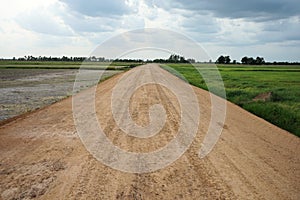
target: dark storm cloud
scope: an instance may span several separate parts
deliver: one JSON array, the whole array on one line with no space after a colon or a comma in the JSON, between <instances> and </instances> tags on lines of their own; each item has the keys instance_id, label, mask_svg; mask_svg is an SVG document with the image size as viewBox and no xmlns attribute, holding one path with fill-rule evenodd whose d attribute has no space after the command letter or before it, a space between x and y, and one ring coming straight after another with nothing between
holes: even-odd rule
<instances>
[{"instance_id":1,"label":"dark storm cloud","mask_svg":"<svg viewBox=\"0 0 300 200\"><path fill-rule=\"evenodd\" d=\"M277 20L267 23L264 24L263 30L260 34L259 32L258 35L262 40L267 41L272 41L276 42L283 41L300 41L300 26L299 21L297 22L296 18L292 19Z\"/></svg>"},{"instance_id":2,"label":"dark storm cloud","mask_svg":"<svg viewBox=\"0 0 300 200\"><path fill-rule=\"evenodd\" d=\"M121 16L129 13L132 11L128 6L124 0L88 0L90 1L82 0L59 0L64 3L72 10L84 15L89 16L95 17L97 16L112 17Z\"/></svg>"},{"instance_id":3,"label":"dark storm cloud","mask_svg":"<svg viewBox=\"0 0 300 200\"><path fill-rule=\"evenodd\" d=\"M214 41L215 37L219 39L215 42L219 44L223 43L230 46L251 45L260 45L270 43L282 43L289 42L290 45L294 42L300 41L300 0L249 0L245 1L239 0L169 0L162 1L156 0L145 0L148 6L155 8L161 8L171 13L180 10L185 11L184 19L182 25L193 37L197 38L201 41Z\"/></svg>"},{"instance_id":4,"label":"dark storm cloud","mask_svg":"<svg viewBox=\"0 0 300 200\"><path fill-rule=\"evenodd\" d=\"M280 19L287 18L293 16L300 16L300 5L299 0L248 0L246 1L238 0L187 0L183 1L177 0L170 1L169 3L161 3L157 0L147 0L148 4L154 6L161 7L165 9L176 8L191 10L195 12L210 12L214 14L214 16L224 18L242 18L249 19L255 21L264 21Z\"/></svg>"},{"instance_id":5,"label":"dark storm cloud","mask_svg":"<svg viewBox=\"0 0 300 200\"><path fill-rule=\"evenodd\" d=\"M195 15L191 18L192 17L184 17L182 21L182 26L187 30L192 32L196 32L204 34L209 34L216 33L220 31L220 27L218 27L216 20L212 17L208 15Z\"/></svg>"}]
</instances>

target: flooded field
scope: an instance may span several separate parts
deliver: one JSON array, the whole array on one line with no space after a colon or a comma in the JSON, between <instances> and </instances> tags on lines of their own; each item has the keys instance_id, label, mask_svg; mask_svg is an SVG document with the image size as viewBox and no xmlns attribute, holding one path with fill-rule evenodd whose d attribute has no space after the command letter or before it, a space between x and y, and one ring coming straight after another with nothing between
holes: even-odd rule
<instances>
[{"instance_id":1,"label":"flooded field","mask_svg":"<svg viewBox=\"0 0 300 200\"><path fill-rule=\"evenodd\" d=\"M74 69L20 69L14 68L12 69L0 69L0 121L2 121L26 112L34 110L58 101L68 96L72 95L75 78L78 70ZM103 78L122 72L118 70L108 70L104 72ZM94 70L86 70L90 73L94 73Z\"/></svg>"}]
</instances>

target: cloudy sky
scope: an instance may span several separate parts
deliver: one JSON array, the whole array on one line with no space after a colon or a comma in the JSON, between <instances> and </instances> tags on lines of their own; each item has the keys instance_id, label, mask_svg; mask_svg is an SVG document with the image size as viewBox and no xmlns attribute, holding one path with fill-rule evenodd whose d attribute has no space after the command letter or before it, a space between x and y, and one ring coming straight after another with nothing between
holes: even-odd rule
<instances>
[{"instance_id":1,"label":"cloudy sky","mask_svg":"<svg viewBox=\"0 0 300 200\"><path fill-rule=\"evenodd\" d=\"M244 56L262 56L268 61L300 61L300 5L299 0L253 0L249 1L233 0L141 0L88 0L3 0L0 6L0 58L21 57L25 55L68 56L87 56L101 43L113 37L131 30L147 28L158 28L177 32L190 38L203 47L214 61L221 54L230 56L239 61ZM144 58L152 58L156 55L149 53ZM184 55L188 57L195 55Z\"/></svg>"}]
</instances>

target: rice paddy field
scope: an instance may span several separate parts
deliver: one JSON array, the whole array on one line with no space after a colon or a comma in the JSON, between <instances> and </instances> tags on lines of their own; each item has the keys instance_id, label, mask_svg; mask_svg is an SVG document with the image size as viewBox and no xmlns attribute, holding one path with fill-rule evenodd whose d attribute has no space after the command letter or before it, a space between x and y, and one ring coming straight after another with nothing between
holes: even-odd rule
<instances>
[{"instance_id":1,"label":"rice paddy field","mask_svg":"<svg viewBox=\"0 0 300 200\"><path fill-rule=\"evenodd\" d=\"M129 69L131 65L135 66L137 63L96 63L91 62L82 64L81 62L53 62L15 61L0 61L0 91L1 95L0 100L0 122L30 111L32 111L54 103L67 97L72 95L75 78L79 68L86 69L86 73L94 73L98 70L105 70L100 81L108 78L125 70ZM86 88L80 88L83 90Z\"/></svg>"},{"instance_id":2,"label":"rice paddy field","mask_svg":"<svg viewBox=\"0 0 300 200\"><path fill-rule=\"evenodd\" d=\"M254 114L300 137L300 66L284 65L261 65L257 66L249 65L218 65L217 67L224 83L227 99ZM203 78L200 74L209 74L217 69L213 65L205 64L198 64L194 65L186 64L170 64L162 66L162 67L174 74L186 80L191 84L207 90L207 86ZM217 87L210 91L220 96L219 88Z\"/></svg>"}]
</instances>

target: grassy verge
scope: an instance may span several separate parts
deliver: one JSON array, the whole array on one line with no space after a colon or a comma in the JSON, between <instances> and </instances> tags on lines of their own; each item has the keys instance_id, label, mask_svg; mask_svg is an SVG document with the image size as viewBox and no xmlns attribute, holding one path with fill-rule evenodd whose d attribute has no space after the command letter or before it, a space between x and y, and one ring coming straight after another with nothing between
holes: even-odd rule
<instances>
[{"instance_id":1,"label":"grassy verge","mask_svg":"<svg viewBox=\"0 0 300 200\"><path fill-rule=\"evenodd\" d=\"M300 66L255 66L233 65L219 65L218 68L223 80L226 92L226 98L230 101L249 111L282 128L291 132L300 137ZM207 90L207 86L203 78L193 66L188 64L170 64L164 68L172 72L174 70L181 75L191 84ZM208 73L215 70L212 65L197 64L199 65L194 65L203 73ZM215 88L212 92L218 95L218 88ZM170 66L173 70L168 69Z\"/></svg>"}]
</instances>

